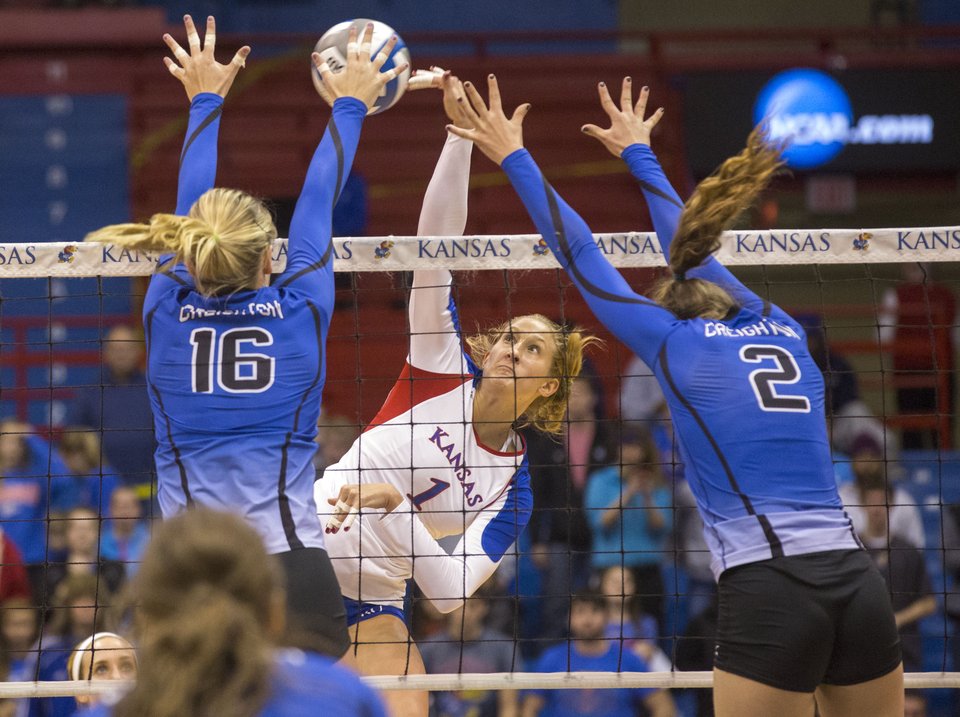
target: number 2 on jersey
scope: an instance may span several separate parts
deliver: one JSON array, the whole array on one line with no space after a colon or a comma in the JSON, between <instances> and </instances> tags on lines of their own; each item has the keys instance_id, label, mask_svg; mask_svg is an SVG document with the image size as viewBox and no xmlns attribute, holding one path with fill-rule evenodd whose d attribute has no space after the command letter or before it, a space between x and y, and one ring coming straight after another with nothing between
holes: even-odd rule
<instances>
[{"instance_id":1,"label":"number 2 on jersey","mask_svg":"<svg viewBox=\"0 0 960 717\"><path fill-rule=\"evenodd\" d=\"M741 348L739 354L741 360L747 363L758 364L766 360L771 360L776 364L776 368L759 368L751 372L748 378L761 410L773 412L810 412L810 402L806 396L785 394L778 393L778 386L798 383L801 377L801 372L794 356L787 350L777 346L767 345L746 345Z\"/></svg>"},{"instance_id":2,"label":"number 2 on jersey","mask_svg":"<svg viewBox=\"0 0 960 717\"><path fill-rule=\"evenodd\" d=\"M270 388L274 384L275 358L261 353L243 351L243 343L249 343L256 347L273 345L273 335L263 328L252 327L230 329L221 334L218 343L216 330L212 328L199 328L192 331L190 341L193 348L191 386L193 393L213 393L214 376L218 385L228 393L260 393Z\"/></svg>"}]
</instances>

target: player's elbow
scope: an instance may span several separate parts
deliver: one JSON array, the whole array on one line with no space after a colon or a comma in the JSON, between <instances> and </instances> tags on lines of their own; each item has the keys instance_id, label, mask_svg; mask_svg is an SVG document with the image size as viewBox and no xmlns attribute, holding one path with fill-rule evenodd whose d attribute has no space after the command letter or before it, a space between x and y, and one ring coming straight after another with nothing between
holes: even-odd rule
<instances>
[{"instance_id":1,"label":"player's elbow","mask_svg":"<svg viewBox=\"0 0 960 717\"><path fill-rule=\"evenodd\" d=\"M443 614L451 613L460 608L464 605L465 598L461 597L440 597L427 595L429 601L437 611Z\"/></svg>"}]
</instances>

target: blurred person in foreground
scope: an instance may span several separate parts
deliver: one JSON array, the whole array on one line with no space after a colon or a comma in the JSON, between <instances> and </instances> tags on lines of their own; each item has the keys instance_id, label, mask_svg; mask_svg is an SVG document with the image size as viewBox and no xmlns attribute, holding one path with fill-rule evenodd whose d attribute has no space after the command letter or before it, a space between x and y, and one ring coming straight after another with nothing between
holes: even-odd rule
<instances>
[{"instance_id":1,"label":"blurred person in foreground","mask_svg":"<svg viewBox=\"0 0 960 717\"><path fill-rule=\"evenodd\" d=\"M177 717L201 715L239 717L304 717L317 715L321 704L324 717L387 717L378 696L349 671L335 665L329 657L279 646L287 624L282 571L274 558L268 555L259 535L239 517L198 507L159 524L128 595L133 611L133 638L138 647L139 673L136 685L114 707L98 706L90 713L99 717Z\"/></svg>"}]
</instances>

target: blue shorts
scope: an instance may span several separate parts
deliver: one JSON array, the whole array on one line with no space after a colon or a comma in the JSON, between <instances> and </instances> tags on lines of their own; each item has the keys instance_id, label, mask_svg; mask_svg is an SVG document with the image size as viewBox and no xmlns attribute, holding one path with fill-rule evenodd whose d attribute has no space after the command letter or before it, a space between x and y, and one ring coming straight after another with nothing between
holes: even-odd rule
<instances>
[{"instance_id":1,"label":"blue shorts","mask_svg":"<svg viewBox=\"0 0 960 717\"><path fill-rule=\"evenodd\" d=\"M343 601L346 610L347 620L347 625L351 626L380 615L392 615L405 622L405 614L401 608L391 605L382 605L373 603L359 602L344 596Z\"/></svg>"}]
</instances>

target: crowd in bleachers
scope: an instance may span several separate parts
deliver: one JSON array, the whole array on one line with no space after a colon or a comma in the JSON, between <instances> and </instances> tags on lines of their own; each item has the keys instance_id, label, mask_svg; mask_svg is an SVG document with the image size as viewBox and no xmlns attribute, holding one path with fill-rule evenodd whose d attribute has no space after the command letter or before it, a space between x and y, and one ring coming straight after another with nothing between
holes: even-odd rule
<instances>
[{"instance_id":1,"label":"crowd in bleachers","mask_svg":"<svg viewBox=\"0 0 960 717\"><path fill-rule=\"evenodd\" d=\"M622 376L618 408L604 406L604 380L587 366L571 391L566 430L558 441L533 432L526 435L536 509L515 555L465 608L446 616L431 613L428 602L411 591L410 618L429 672L549 671L570 669L708 670L711 666L717 604L701 522L683 475L663 397L648 368L635 358ZM153 505L149 495L150 420L139 339L132 329L117 326L105 339L104 385L80 389L69 412L70 424L51 435L9 417L0 424L0 527L2 531L2 569L0 573L0 642L8 680L67 679L67 657L78 642L109 625L116 596L135 572L149 540ZM848 515L889 586L901 634L906 671L941 669L955 660L956 640L946 641L960 615L960 597L951 591L954 575L960 575L960 513L954 505L932 506L939 519L931 532L930 511L899 477L895 438L859 397L856 374L841 354L830 350L820 316L803 317L814 356L825 373L836 454L837 481ZM471 703L482 714L520 714L527 701L550 712L550 693L438 693L433 706L437 715L460 714ZM323 416L318 437L317 474L338 458L359 431L355 422L340 416ZM651 714L674 714L673 699L657 691L611 692L610 699L634 700ZM937 411L937 390L927 387L901 398L904 411ZM71 715L76 705L68 698L32 700L30 715ZM905 446L937 448L941 439L936 427L901 431ZM688 714L712 714L708 690L679 698ZM919 367L914 356L912 372L943 370L936 362ZM919 692L908 699L908 708L927 699Z\"/></svg>"}]
</instances>

